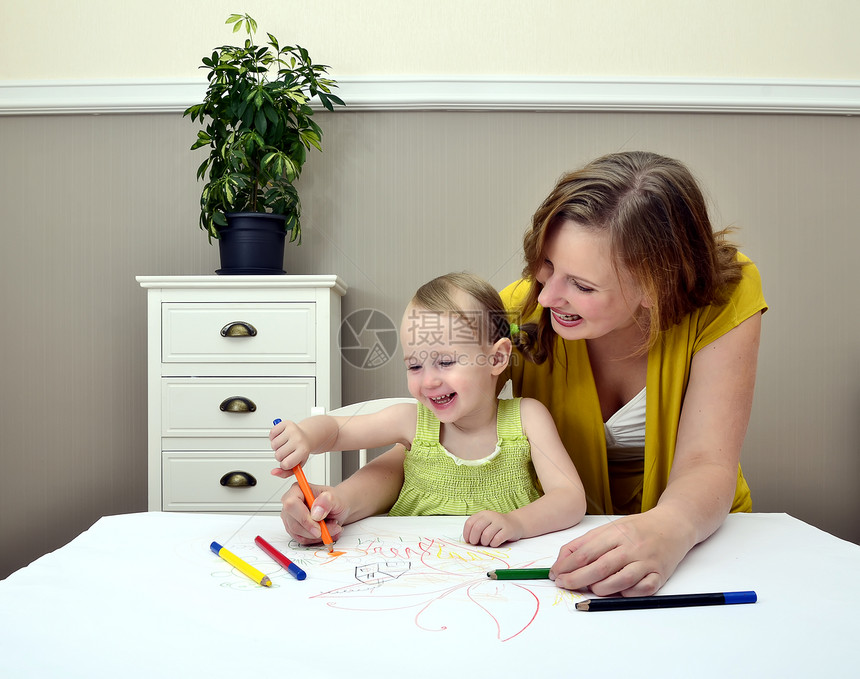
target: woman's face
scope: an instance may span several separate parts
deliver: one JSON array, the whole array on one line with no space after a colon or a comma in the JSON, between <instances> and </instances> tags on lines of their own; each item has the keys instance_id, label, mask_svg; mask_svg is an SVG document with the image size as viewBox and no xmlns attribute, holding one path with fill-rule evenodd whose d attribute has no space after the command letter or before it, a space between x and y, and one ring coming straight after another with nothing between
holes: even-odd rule
<instances>
[{"instance_id":1,"label":"woman's face","mask_svg":"<svg viewBox=\"0 0 860 679\"><path fill-rule=\"evenodd\" d=\"M607 232L589 230L569 220L562 223L546 241L542 262L535 279L544 286L538 297L538 304L550 310L552 326L556 333L564 339L596 339L618 331L636 329L635 319L647 304L647 299L638 289L630 275L624 272L619 276L612 264Z\"/></svg>"}]
</instances>

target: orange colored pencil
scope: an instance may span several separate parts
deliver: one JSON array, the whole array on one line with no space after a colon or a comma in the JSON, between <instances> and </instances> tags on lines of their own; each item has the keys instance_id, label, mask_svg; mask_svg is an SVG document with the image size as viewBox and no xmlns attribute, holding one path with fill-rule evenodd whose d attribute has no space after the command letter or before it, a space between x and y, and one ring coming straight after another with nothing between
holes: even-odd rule
<instances>
[{"instance_id":1,"label":"orange colored pencil","mask_svg":"<svg viewBox=\"0 0 860 679\"><path fill-rule=\"evenodd\" d=\"M310 510L315 500L314 496L301 466L297 465L292 470L295 476L299 486L303 493L307 505ZM324 520L318 522L320 526L322 540L330 554L333 550L333 541ZM277 419L272 423L276 425L282 421Z\"/></svg>"},{"instance_id":2,"label":"orange colored pencil","mask_svg":"<svg viewBox=\"0 0 860 679\"><path fill-rule=\"evenodd\" d=\"M293 472L300 487L304 495L307 504L309 508L313 505L315 498L309 485L305 475L301 466L297 466L293 468ZM319 522L321 532L322 540L329 552L333 552L333 540L326 526L325 519Z\"/></svg>"}]
</instances>

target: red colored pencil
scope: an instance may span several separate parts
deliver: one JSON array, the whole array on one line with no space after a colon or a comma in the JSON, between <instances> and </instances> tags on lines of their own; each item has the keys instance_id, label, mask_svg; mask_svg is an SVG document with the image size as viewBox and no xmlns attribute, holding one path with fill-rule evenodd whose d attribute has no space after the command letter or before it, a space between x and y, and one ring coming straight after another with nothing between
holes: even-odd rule
<instances>
[{"instance_id":1,"label":"red colored pencil","mask_svg":"<svg viewBox=\"0 0 860 679\"><path fill-rule=\"evenodd\" d=\"M303 580L307 577L306 573L283 554L260 536L256 536L255 542L258 546L278 563L292 574L298 580Z\"/></svg>"}]
</instances>

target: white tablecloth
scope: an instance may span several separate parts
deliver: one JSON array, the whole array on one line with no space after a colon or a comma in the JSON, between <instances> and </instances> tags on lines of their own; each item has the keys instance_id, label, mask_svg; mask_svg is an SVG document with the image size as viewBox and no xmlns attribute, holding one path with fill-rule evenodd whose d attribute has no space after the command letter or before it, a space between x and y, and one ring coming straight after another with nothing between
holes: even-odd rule
<instances>
[{"instance_id":1,"label":"white tablecloth","mask_svg":"<svg viewBox=\"0 0 860 679\"><path fill-rule=\"evenodd\" d=\"M377 517L348 526L336 549L345 553L335 557L290 543L278 517L150 513L104 517L72 542L0 581L0 678L55 677L309 677L632 677L857 677L860 548L783 514L732 514L717 533L690 553L660 594L756 590L757 604L599 613L574 610L582 595L557 589L550 581L492 581L485 574L495 567L550 566L561 544L613 517L588 517L576 528L494 549L472 547L459 540L463 517ZM213 539L272 577L273 588L261 588L209 551ZM259 534L307 570L307 580L295 580L253 544Z\"/></svg>"}]
</instances>

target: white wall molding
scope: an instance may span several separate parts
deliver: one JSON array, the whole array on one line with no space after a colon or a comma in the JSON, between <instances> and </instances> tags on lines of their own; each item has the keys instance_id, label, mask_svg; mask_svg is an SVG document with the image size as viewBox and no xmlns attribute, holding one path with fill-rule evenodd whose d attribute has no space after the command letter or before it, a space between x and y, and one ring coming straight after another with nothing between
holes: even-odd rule
<instances>
[{"instance_id":1,"label":"white wall molding","mask_svg":"<svg viewBox=\"0 0 860 679\"><path fill-rule=\"evenodd\" d=\"M695 112L782 113L860 115L860 81L740 80L718 79L584 79L505 77L415 77L367 77L339 78L340 88L335 92L347 102L346 110L375 111L419 110L479 110ZM204 80L124 80L120 81L0 81L0 115L148 113L179 112L202 99L205 88Z\"/></svg>"}]
</instances>

